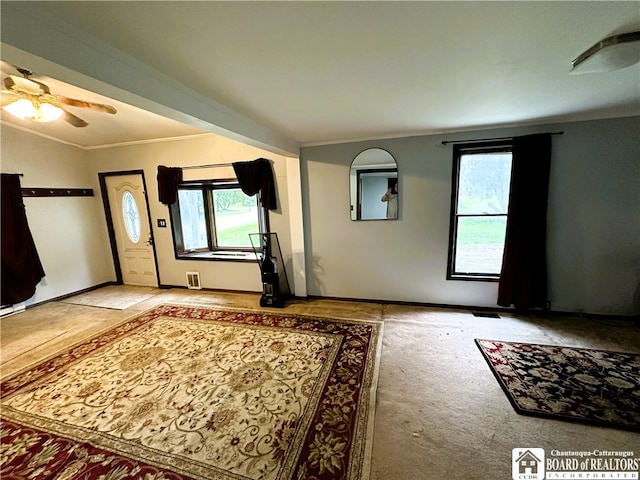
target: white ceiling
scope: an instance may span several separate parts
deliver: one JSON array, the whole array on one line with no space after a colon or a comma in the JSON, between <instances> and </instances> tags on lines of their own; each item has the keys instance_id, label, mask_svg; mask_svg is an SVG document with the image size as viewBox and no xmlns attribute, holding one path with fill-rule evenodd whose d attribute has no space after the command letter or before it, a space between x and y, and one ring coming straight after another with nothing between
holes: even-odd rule
<instances>
[{"instance_id":1,"label":"white ceiling","mask_svg":"<svg viewBox=\"0 0 640 480\"><path fill-rule=\"evenodd\" d=\"M571 60L596 42L612 34L640 29L640 1L506 2L247 2L243 1L95 2L58 1L54 2L25 2L51 25L66 25L79 42L107 44L114 54L133 58L188 90L301 145L400 136L635 115L640 115L640 65L601 74L569 75ZM80 75L74 87L51 79L48 71L36 71L34 77L50 86L52 93L115 105L119 112L116 116L76 109L72 112L90 123L87 128L75 128L63 122L44 124L21 122L20 126L86 148L142 140L188 135L209 130L206 122L170 120L125 104L128 79L124 76L110 98L89 92ZM12 14L3 0L3 44L23 48L15 38L5 38L4 32ZM10 64L2 63L2 75L15 72ZM2 123L17 123L3 112Z\"/></svg>"}]
</instances>

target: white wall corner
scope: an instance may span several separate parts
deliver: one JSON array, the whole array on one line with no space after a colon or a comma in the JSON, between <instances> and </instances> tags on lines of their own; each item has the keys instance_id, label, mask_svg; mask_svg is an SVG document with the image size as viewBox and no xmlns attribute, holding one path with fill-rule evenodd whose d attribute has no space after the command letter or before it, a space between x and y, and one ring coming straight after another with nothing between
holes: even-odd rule
<instances>
[{"instance_id":1,"label":"white wall corner","mask_svg":"<svg viewBox=\"0 0 640 480\"><path fill-rule=\"evenodd\" d=\"M307 297L306 272L302 202L300 163L299 157L285 157L289 212L293 274L293 288L294 292L297 297Z\"/></svg>"}]
</instances>

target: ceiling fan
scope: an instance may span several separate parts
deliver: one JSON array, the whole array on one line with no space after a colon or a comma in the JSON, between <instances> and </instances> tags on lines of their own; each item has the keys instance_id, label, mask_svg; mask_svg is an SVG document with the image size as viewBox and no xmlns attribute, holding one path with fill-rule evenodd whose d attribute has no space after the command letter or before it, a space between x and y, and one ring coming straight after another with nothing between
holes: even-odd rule
<instances>
[{"instance_id":1,"label":"ceiling fan","mask_svg":"<svg viewBox=\"0 0 640 480\"><path fill-rule=\"evenodd\" d=\"M118 112L113 106L69 98L51 93L50 88L44 83L31 79L32 72L23 68L16 68L22 75L22 77L11 75L3 79L4 89L0 91L2 108L15 116L23 119L29 118L37 122L49 122L61 118L75 127L86 127L88 123L64 108L68 106L86 108L111 114Z\"/></svg>"}]
</instances>

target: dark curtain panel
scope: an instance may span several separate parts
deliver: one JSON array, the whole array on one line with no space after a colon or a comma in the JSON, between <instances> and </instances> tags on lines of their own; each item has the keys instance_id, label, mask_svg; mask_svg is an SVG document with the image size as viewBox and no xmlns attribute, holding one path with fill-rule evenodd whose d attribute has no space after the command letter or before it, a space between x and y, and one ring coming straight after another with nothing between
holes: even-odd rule
<instances>
[{"instance_id":1,"label":"dark curtain panel","mask_svg":"<svg viewBox=\"0 0 640 480\"><path fill-rule=\"evenodd\" d=\"M23 203L19 176L15 174L1 174L1 205L0 209L1 247L1 305L10 305L22 302L34 296L36 286L45 275L28 225L25 208Z\"/></svg>"},{"instance_id":2,"label":"dark curtain panel","mask_svg":"<svg viewBox=\"0 0 640 480\"><path fill-rule=\"evenodd\" d=\"M261 190L261 205L265 208L272 210L276 210L276 192L273 174L271 164L268 159L260 158L252 161L242 162L235 162L232 164L240 186L242 191L247 195L252 196Z\"/></svg>"},{"instance_id":3,"label":"dark curtain panel","mask_svg":"<svg viewBox=\"0 0 640 480\"><path fill-rule=\"evenodd\" d=\"M177 167L168 167L159 165L157 170L158 170L157 176L159 200L162 203L166 205L171 205L177 202L178 194L178 186L183 178L182 169Z\"/></svg>"},{"instance_id":4,"label":"dark curtain panel","mask_svg":"<svg viewBox=\"0 0 640 480\"><path fill-rule=\"evenodd\" d=\"M529 309L537 307L545 307L547 300L546 237L546 220L551 151L551 134L538 134L514 138L513 147L512 176L504 254L498 292L498 305L506 307L513 305L518 309Z\"/></svg>"}]
</instances>

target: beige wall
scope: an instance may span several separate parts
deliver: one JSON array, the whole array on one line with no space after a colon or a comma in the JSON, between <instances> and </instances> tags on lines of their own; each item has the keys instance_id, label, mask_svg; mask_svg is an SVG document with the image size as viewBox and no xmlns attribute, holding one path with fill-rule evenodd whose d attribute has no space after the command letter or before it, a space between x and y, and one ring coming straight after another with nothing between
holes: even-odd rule
<instances>
[{"instance_id":1,"label":"beige wall","mask_svg":"<svg viewBox=\"0 0 640 480\"><path fill-rule=\"evenodd\" d=\"M273 160L278 195L277 210L269 213L271 230L278 234L292 290L297 276L298 295L304 295L304 262L297 261L298 266L294 271L293 239L299 257L302 234L298 159L284 157L211 134L180 140L165 141L85 151L49 140L10 127L2 126L2 172L23 172L22 185L33 187L92 187L95 192L95 197L43 198L25 198L29 223L47 275L37 288L36 295L26 303L28 305L116 280L98 177L99 173L143 170L146 184L161 285L186 286L186 271L200 271L203 288L249 291L261 291L259 267L253 262L175 260L168 207L159 202L156 178L158 165L181 167L251 160L261 157ZM189 169L184 171L184 179L235 177L231 167L204 169ZM290 189L296 196L293 217L290 212ZM167 228L157 228L157 219L167 219Z\"/></svg>"},{"instance_id":2,"label":"beige wall","mask_svg":"<svg viewBox=\"0 0 640 480\"><path fill-rule=\"evenodd\" d=\"M186 285L185 271L200 270L205 288L260 291L259 270L255 263L184 261L174 259L170 228L158 229L155 220L169 217L167 207L157 202L156 165L183 166L230 162L264 157L274 160L279 210L270 214L272 230L279 234L289 276L297 294L349 298L495 307L497 283L446 281L446 270L451 190L451 146L442 146L442 140L496 137L562 130L566 133L554 138L549 197L548 234L549 299L553 310L562 311L628 315L640 313L640 116L616 119L390 139L303 148L300 160L281 156L210 134L189 140L161 142L88 151L66 146L8 127L2 127L2 172L23 172L22 186L45 187L93 187L97 197L25 199L29 222L47 274L29 303L40 302L115 279L97 173L144 169L162 285ZM398 221L352 222L349 213L349 165L357 153L368 147L384 148L394 155L398 163L401 195ZM186 170L188 179L198 174L207 175L206 170Z\"/></svg>"},{"instance_id":3,"label":"beige wall","mask_svg":"<svg viewBox=\"0 0 640 480\"><path fill-rule=\"evenodd\" d=\"M548 297L554 310L562 311L630 315L640 313L640 116L615 119L388 139L309 147L301 149L308 293L314 295L454 305L497 307L497 282L446 280L450 221L452 170L452 145L442 145L442 140L475 139L564 131L564 135L553 137L547 232L549 283ZM394 156L398 164L400 195L399 220L355 222L349 216L349 167L356 155L366 148L383 148Z\"/></svg>"},{"instance_id":4,"label":"beige wall","mask_svg":"<svg viewBox=\"0 0 640 480\"><path fill-rule=\"evenodd\" d=\"M262 157L273 161L278 194L277 210L269 212L271 230L278 234L288 270L291 266L291 231L289 227L289 199L287 177L287 163L284 157L222 137L211 134L206 134L192 139L165 141L87 151L87 159L93 174L125 171L143 168L146 184L161 285L186 286L186 271L199 271L203 288L255 291L261 291L259 268L255 263L224 261L175 260L168 207L159 202L156 178L158 165L181 167L226 163L251 160ZM231 166L202 169L184 169L184 180L236 177ZM167 228L157 228L157 219L167 219Z\"/></svg>"},{"instance_id":5,"label":"beige wall","mask_svg":"<svg viewBox=\"0 0 640 480\"><path fill-rule=\"evenodd\" d=\"M25 303L29 305L114 280L115 276L97 177L92 173L83 150L46 139L2 125L1 168L2 173L24 173L20 184L25 187L93 188L95 197L25 197L24 201L28 222L46 275L37 287L35 295Z\"/></svg>"}]
</instances>

